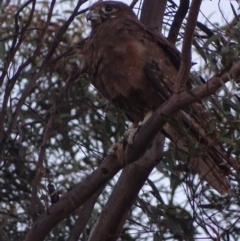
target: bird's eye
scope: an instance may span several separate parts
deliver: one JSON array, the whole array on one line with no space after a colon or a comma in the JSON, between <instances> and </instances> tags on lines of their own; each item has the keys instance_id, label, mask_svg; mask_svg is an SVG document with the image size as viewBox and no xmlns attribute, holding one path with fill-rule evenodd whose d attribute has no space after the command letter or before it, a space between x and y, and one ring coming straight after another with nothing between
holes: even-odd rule
<instances>
[{"instance_id":1,"label":"bird's eye","mask_svg":"<svg viewBox=\"0 0 240 241\"><path fill-rule=\"evenodd\" d=\"M110 5L106 5L103 10L105 13L109 13L113 11L115 9Z\"/></svg>"}]
</instances>

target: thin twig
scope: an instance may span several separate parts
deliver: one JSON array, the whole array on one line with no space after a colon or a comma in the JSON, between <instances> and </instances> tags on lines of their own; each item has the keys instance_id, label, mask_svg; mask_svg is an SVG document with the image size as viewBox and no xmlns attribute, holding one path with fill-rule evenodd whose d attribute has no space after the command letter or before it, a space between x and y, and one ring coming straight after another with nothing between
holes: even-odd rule
<instances>
[{"instance_id":1,"label":"thin twig","mask_svg":"<svg viewBox=\"0 0 240 241\"><path fill-rule=\"evenodd\" d=\"M25 35L24 34L26 31L32 20L33 16L35 10L36 0L29 0L22 6L21 7L15 15L15 36L13 40L10 48L9 53L6 59L2 73L0 77L0 87L3 83L3 81L6 76L10 63L11 63L14 56L17 51L22 43L23 40ZM18 40L19 28L18 19L21 12L24 8L28 6L32 1L32 6L29 17L25 25L23 26L22 31L23 34L21 35L20 36Z\"/></svg>"},{"instance_id":2,"label":"thin twig","mask_svg":"<svg viewBox=\"0 0 240 241\"><path fill-rule=\"evenodd\" d=\"M130 8L134 8L134 7L139 0L132 0L131 4L130 5L129 4Z\"/></svg>"},{"instance_id":3,"label":"thin twig","mask_svg":"<svg viewBox=\"0 0 240 241\"><path fill-rule=\"evenodd\" d=\"M26 86L20 98L18 103L17 103L15 111L11 119L11 122L9 123L7 133L11 133L11 131L16 122L22 107L25 101L35 84L37 80L41 77L44 72L45 68L49 65L49 62L57 47L58 46L63 35L67 30L69 26L74 19L78 11L78 10L83 3L87 1L88 0L80 0L76 6L72 14L64 24L60 28L56 34L53 42L47 54L43 60L41 66L40 66L38 71L31 79ZM14 80L18 78L16 77L21 73L22 69L26 67L26 62L21 66L20 66L17 72L12 79Z\"/></svg>"}]
</instances>

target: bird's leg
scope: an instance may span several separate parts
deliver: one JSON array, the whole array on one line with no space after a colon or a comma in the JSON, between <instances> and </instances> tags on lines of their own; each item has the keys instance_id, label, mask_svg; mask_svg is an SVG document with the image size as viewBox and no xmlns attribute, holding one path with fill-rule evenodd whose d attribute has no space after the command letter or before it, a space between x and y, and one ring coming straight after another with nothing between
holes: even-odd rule
<instances>
[{"instance_id":1,"label":"bird's leg","mask_svg":"<svg viewBox=\"0 0 240 241\"><path fill-rule=\"evenodd\" d=\"M128 144L132 144L135 136L141 126L143 126L151 116L152 115L152 111L151 111L147 112L147 113L144 118L143 121L139 122L136 128L133 128L133 125L130 130L127 130L124 134L126 137L127 135Z\"/></svg>"},{"instance_id":2,"label":"bird's leg","mask_svg":"<svg viewBox=\"0 0 240 241\"><path fill-rule=\"evenodd\" d=\"M118 141L118 142L113 144L110 148L109 151L111 154L115 153L118 159L118 160L122 166L126 165L126 151L128 143L127 138L126 140L124 136L123 138ZM125 131L124 135L125 137L125 133L126 133Z\"/></svg>"},{"instance_id":3,"label":"bird's leg","mask_svg":"<svg viewBox=\"0 0 240 241\"><path fill-rule=\"evenodd\" d=\"M115 153L117 156L118 160L122 166L126 165L127 164L126 160L126 156L127 148L128 144L132 144L133 142L134 137L137 132L138 128L135 128L133 124L132 127L124 132L124 134L122 138L116 143L115 143L110 147L109 152L111 153Z\"/></svg>"},{"instance_id":4,"label":"bird's leg","mask_svg":"<svg viewBox=\"0 0 240 241\"><path fill-rule=\"evenodd\" d=\"M138 130L138 126L136 129L133 124L133 126L131 128L125 131L123 136L118 142L113 144L110 148L109 151L111 154L115 153L118 159L118 160L122 166L125 166L127 164L126 157L126 156L128 145L133 143L133 141L134 137Z\"/></svg>"},{"instance_id":5,"label":"bird's leg","mask_svg":"<svg viewBox=\"0 0 240 241\"><path fill-rule=\"evenodd\" d=\"M143 120L143 121L138 123L137 127L136 127L133 125L130 129L126 130L124 134L122 139L116 143L114 143L111 147L109 151L112 153L116 153L118 160L122 166L126 165L127 164L126 157L127 149L129 144L133 144L134 139L136 134L141 126L145 124L147 120L151 117L152 113L152 111L149 111L145 116Z\"/></svg>"},{"instance_id":6,"label":"bird's leg","mask_svg":"<svg viewBox=\"0 0 240 241\"><path fill-rule=\"evenodd\" d=\"M132 144L135 136L139 128L139 126L135 127L134 124L130 129L126 130L124 134L124 139L128 141L127 142L128 144Z\"/></svg>"},{"instance_id":7,"label":"bird's leg","mask_svg":"<svg viewBox=\"0 0 240 241\"><path fill-rule=\"evenodd\" d=\"M144 125L151 116L153 112L152 111L148 111L144 118L142 122L139 122L138 126L139 125L140 126Z\"/></svg>"},{"instance_id":8,"label":"bird's leg","mask_svg":"<svg viewBox=\"0 0 240 241\"><path fill-rule=\"evenodd\" d=\"M127 150L129 144L132 145L136 134L141 126L145 124L147 120L151 117L152 113L152 111L149 111L145 116L143 120L144 121L139 122L136 128L133 124L131 128L125 131L122 139L112 145L109 150L110 153L115 153L121 165L124 166L127 164L126 158Z\"/></svg>"},{"instance_id":9,"label":"bird's leg","mask_svg":"<svg viewBox=\"0 0 240 241\"><path fill-rule=\"evenodd\" d=\"M126 140L124 136L117 144L116 154L118 159L118 160L122 166L125 166L127 164L126 157L128 143L127 138ZM125 136L125 133L124 134Z\"/></svg>"}]
</instances>

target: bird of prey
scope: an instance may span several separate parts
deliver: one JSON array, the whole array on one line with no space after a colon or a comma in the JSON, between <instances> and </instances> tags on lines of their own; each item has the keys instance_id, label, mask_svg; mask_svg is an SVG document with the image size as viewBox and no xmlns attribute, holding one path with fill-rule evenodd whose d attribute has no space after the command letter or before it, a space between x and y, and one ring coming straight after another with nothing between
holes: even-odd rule
<instances>
[{"instance_id":1,"label":"bird of prey","mask_svg":"<svg viewBox=\"0 0 240 241\"><path fill-rule=\"evenodd\" d=\"M143 25L129 6L121 2L109 1L99 1L91 6L87 16L87 20L91 21L92 30L85 43L82 53L84 61L84 68L88 74L91 81L98 91L118 108L122 110L130 121L136 126L141 122L148 113L154 111L172 96L176 81L181 59L179 51L162 36L154 33L149 30L147 26ZM228 180L226 176L229 172L229 159L224 149L218 141L217 135L209 137L209 127L214 125L207 110L202 102L198 102L180 111L168 120L162 131L172 142L182 154L179 157L179 161L184 161L197 173L221 194L229 193L230 188ZM189 157L188 153L191 151L191 148L200 149L196 154ZM189 77L189 89L191 81Z\"/></svg>"}]
</instances>

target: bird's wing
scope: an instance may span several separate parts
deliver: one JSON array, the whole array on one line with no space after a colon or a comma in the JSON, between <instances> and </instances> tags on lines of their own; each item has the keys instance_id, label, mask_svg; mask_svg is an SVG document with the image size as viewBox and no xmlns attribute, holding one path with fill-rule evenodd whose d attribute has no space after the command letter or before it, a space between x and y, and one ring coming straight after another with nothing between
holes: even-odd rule
<instances>
[{"instance_id":1,"label":"bird's wing","mask_svg":"<svg viewBox=\"0 0 240 241\"><path fill-rule=\"evenodd\" d=\"M202 102L196 102L180 111L173 117L169 121L165 126L163 131L167 136L175 145L178 149L185 153L186 158L194 171L199 174L202 179L204 179L221 194L228 193L230 189L228 180L225 176L228 174L233 163L231 159L228 155L219 141L217 130L213 131L214 122L210 115L210 114ZM165 79L163 75L164 75L168 66L165 66L152 56L149 57L144 69L147 78L152 84L163 100L166 101L170 98L173 93L173 85L176 80L172 80L170 74ZM149 41L155 41L156 47L162 48L166 56L172 64L169 68L176 71L179 70L181 58L180 52L162 36L154 34L138 21L134 20L127 20L131 22L131 28L135 28L135 31L139 31L146 34L144 37L149 39ZM194 148L199 148L200 151L194 156L188 159L188 153ZM188 86L190 86L191 79L189 79Z\"/></svg>"},{"instance_id":2,"label":"bird's wing","mask_svg":"<svg viewBox=\"0 0 240 241\"><path fill-rule=\"evenodd\" d=\"M226 177L230 170L229 167L232 166L232 159L229 157L219 141L217 130L213 131L215 125L213 120L202 102L196 102L180 111L175 115L169 119L168 123L164 126L163 133L173 142L177 149L184 153L186 159L194 171L199 174L201 178L206 180L212 187L222 194L228 193L230 189L229 183ZM152 60L150 63L146 63L145 72L148 79L151 82L161 98L167 100L171 97L173 88L171 82L168 82L165 78L161 78L162 74L161 68L156 61ZM193 153L195 149L200 151L195 152L195 156L189 157L188 153Z\"/></svg>"}]
</instances>

